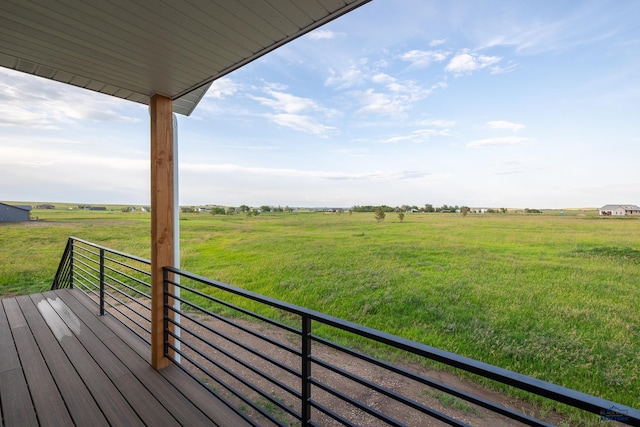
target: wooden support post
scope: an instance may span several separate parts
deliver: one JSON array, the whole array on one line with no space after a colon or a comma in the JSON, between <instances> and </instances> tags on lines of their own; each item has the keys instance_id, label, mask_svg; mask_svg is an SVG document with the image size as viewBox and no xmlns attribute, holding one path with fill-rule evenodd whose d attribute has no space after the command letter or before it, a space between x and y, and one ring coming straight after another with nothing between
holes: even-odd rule
<instances>
[{"instance_id":1,"label":"wooden support post","mask_svg":"<svg viewBox=\"0 0 640 427\"><path fill-rule=\"evenodd\" d=\"M164 357L164 347L163 330L164 326L163 311L163 266L174 266L174 244L176 236L174 236L174 217L173 138L172 115L172 100L159 95L153 95L150 100L151 128L151 277L152 286L151 339L151 364L153 368L158 370L166 366L170 363L168 359Z\"/></svg>"}]
</instances>

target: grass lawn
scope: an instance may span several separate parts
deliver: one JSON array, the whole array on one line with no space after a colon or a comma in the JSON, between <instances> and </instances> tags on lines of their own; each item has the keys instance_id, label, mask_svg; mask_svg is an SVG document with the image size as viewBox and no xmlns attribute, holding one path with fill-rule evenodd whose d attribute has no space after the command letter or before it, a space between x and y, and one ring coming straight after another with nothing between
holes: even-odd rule
<instances>
[{"instance_id":1,"label":"grass lawn","mask_svg":"<svg viewBox=\"0 0 640 427\"><path fill-rule=\"evenodd\" d=\"M183 269L401 336L634 407L640 407L640 221L633 219L598 218L595 211L584 216L568 211L561 217L557 211L544 215L506 214L407 214L403 222L392 212L378 224L373 213L329 214L308 212L265 214L255 217L183 213L180 220ZM24 294L48 289L68 236L74 236L138 256L149 257L149 213L123 213L116 209L104 212L70 210L36 211L40 223L0 225L0 294Z\"/></svg>"}]
</instances>

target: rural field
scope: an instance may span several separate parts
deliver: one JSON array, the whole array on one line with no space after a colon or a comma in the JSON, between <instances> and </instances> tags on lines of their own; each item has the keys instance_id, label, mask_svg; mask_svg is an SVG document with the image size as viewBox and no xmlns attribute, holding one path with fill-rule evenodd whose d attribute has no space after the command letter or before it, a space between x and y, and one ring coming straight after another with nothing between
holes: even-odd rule
<instances>
[{"instance_id":1,"label":"rural field","mask_svg":"<svg viewBox=\"0 0 640 427\"><path fill-rule=\"evenodd\" d=\"M377 222L373 213L327 214L321 212L265 213L255 217L190 213L181 215L182 269L466 356L635 407L640 405L640 219L599 218L596 211L572 211L531 214L407 214L402 222L395 213L387 213L385 221ZM149 213L121 211L115 205L112 211L34 210L37 222L0 225L0 296L39 292L49 288L68 236L74 236L138 256L149 257Z\"/></svg>"}]
</instances>

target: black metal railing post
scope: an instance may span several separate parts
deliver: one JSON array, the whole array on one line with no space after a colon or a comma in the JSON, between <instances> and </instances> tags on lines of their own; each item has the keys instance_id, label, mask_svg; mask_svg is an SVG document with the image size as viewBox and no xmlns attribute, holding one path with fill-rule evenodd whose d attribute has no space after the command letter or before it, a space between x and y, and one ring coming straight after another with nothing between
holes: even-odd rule
<instances>
[{"instance_id":1,"label":"black metal railing post","mask_svg":"<svg viewBox=\"0 0 640 427\"><path fill-rule=\"evenodd\" d=\"M163 267L163 353L165 357L169 357L169 311L168 307L169 301L169 273L167 269Z\"/></svg>"},{"instance_id":2,"label":"black metal railing post","mask_svg":"<svg viewBox=\"0 0 640 427\"><path fill-rule=\"evenodd\" d=\"M302 388L301 392L302 396L302 406L301 410L302 418L302 425L306 426L310 425L311 419L311 347L312 343L311 334L311 317L303 315L302 318L302 336L301 334L302 343L301 347L302 357L301 376Z\"/></svg>"},{"instance_id":3,"label":"black metal railing post","mask_svg":"<svg viewBox=\"0 0 640 427\"><path fill-rule=\"evenodd\" d=\"M100 316L104 315L104 310L105 282L104 284L105 276L105 251L101 248L99 252L100 263L99 264L99 281L100 287L99 286L100 297L99 295L100 303Z\"/></svg>"},{"instance_id":4,"label":"black metal railing post","mask_svg":"<svg viewBox=\"0 0 640 427\"><path fill-rule=\"evenodd\" d=\"M69 257L69 288L73 288L74 286L74 239L70 238L69 241L69 250L70 248Z\"/></svg>"}]
</instances>

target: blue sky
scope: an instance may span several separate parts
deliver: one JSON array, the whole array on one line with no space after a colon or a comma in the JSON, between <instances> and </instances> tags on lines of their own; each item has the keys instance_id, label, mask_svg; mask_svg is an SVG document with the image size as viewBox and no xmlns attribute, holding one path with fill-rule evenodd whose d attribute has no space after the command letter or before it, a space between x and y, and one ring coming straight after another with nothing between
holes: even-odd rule
<instances>
[{"instance_id":1,"label":"blue sky","mask_svg":"<svg viewBox=\"0 0 640 427\"><path fill-rule=\"evenodd\" d=\"M640 2L633 0L599 1L483 1L376 0L216 81L191 117L179 116L180 204L324 206L457 204L470 206L549 208L597 207L610 203L640 203ZM0 200L149 204L149 123L147 107L0 68Z\"/></svg>"}]
</instances>

